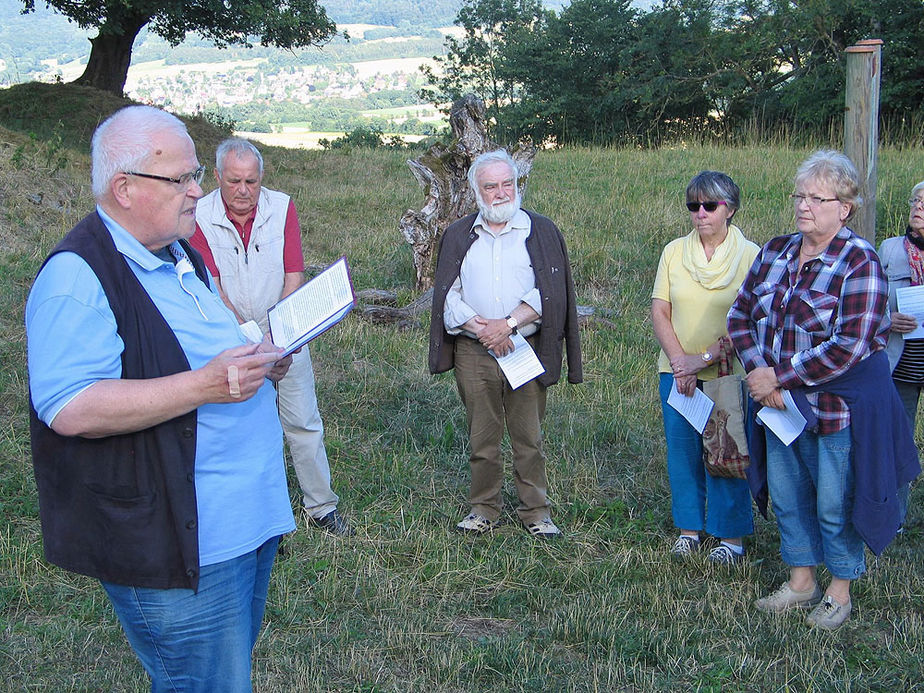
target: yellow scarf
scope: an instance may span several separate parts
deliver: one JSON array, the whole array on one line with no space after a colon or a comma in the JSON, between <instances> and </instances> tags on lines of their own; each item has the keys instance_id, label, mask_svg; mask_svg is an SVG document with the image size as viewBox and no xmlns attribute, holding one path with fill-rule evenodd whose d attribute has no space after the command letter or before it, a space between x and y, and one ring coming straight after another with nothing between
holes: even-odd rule
<instances>
[{"instance_id":1,"label":"yellow scarf","mask_svg":"<svg viewBox=\"0 0 924 693\"><path fill-rule=\"evenodd\" d=\"M734 225L730 225L726 238L715 250L711 260L707 260L699 235L695 229L683 239L682 256L682 263L693 279L707 289L722 289L729 285L736 275L746 248L746 241L740 229Z\"/></svg>"}]
</instances>

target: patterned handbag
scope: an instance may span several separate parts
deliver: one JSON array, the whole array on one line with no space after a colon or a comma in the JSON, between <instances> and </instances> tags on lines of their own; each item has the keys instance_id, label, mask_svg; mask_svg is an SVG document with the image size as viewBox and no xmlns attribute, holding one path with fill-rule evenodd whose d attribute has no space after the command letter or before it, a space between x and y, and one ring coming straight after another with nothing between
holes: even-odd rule
<instances>
[{"instance_id":1,"label":"patterned handbag","mask_svg":"<svg viewBox=\"0 0 924 693\"><path fill-rule=\"evenodd\" d=\"M723 337L720 341L720 354L718 360L719 378L703 382L703 391L715 404L703 433L704 465L710 475L717 477L744 479L750 462L747 445L744 422L746 397L745 384L741 376L732 373L732 362L736 358L729 337Z\"/></svg>"}]
</instances>

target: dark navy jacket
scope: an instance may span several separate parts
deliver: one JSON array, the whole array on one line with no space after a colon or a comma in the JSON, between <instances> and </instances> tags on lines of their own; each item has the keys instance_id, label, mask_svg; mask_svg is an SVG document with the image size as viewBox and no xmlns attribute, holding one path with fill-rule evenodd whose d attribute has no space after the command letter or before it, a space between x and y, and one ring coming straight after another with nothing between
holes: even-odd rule
<instances>
[{"instance_id":1,"label":"dark navy jacket","mask_svg":"<svg viewBox=\"0 0 924 693\"><path fill-rule=\"evenodd\" d=\"M807 421L806 428L811 429L816 423L805 395L812 392L830 392L843 398L849 408L855 493L851 520L861 537L874 554L879 555L893 539L900 525L897 490L901 485L914 479L921 471L917 450L906 414L892 382L887 356L881 349L859 362L842 375L826 383L791 390L793 397ZM765 518L767 505L766 458L762 427L758 426L752 409L749 419L749 450L751 457L748 479L754 499Z\"/></svg>"},{"instance_id":2,"label":"dark navy jacket","mask_svg":"<svg viewBox=\"0 0 924 693\"><path fill-rule=\"evenodd\" d=\"M32 451L46 559L62 568L109 582L140 587L197 589L199 574L197 510L194 478L197 416L194 411L139 432L95 439L60 436L39 419L30 400ZM48 255L71 250L85 260L97 275L116 319L118 332L124 343L122 358L122 379L147 379L189 370L189 364L176 337L118 250L97 213L85 217ZM208 285L208 275L200 256L181 240L199 278Z\"/></svg>"}]
</instances>

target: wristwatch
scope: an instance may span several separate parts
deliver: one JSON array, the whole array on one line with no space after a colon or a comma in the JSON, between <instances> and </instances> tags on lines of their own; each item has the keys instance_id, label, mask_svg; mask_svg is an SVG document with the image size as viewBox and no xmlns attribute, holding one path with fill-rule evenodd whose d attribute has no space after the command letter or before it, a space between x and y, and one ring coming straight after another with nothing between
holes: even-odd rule
<instances>
[{"instance_id":1,"label":"wristwatch","mask_svg":"<svg viewBox=\"0 0 924 693\"><path fill-rule=\"evenodd\" d=\"M714 358L714 356L707 350L701 354L701 357L704 362L708 364L711 363Z\"/></svg>"},{"instance_id":2,"label":"wristwatch","mask_svg":"<svg viewBox=\"0 0 924 693\"><path fill-rule=\"evenodd\" d=\"M511 330L513 335L517 333L518 323L517 319L512 317L513 316L508 315L505 319L507 325Z\"/></svg>"}]
</instances>

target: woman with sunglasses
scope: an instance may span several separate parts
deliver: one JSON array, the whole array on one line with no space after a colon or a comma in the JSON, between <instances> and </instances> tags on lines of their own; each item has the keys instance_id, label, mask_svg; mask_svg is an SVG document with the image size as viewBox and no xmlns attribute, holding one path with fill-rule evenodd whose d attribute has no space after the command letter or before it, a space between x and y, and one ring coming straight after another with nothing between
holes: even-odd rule
<instances>
[{"instance_id":1,"label":"woman with sunglasses","mask_svg":"<svg viewBox=\"0 0 924 693\"><path fill-rule=\"evenodd\" d=\"M731 222L740 205L740 189L728 175L714 171L702 171L691 180L686 190L686 202L693 230L684 237L669 242L662 252L653 289L651 314L655 335L662 349L659 355L659 388L667 447L667 470L671 490L672 518L680 533L670 551L677 558L692 557L701 547L701 531L721 541L708 555L709 562L736 565L744 559L743 536L753 533L750 492L745 480L715 477L705 473L702 436L667 402L673 388L681 395L692 396L699 382L718 377L717 363L724 352L731 352L726 331L726 315L759 249Z\"/></svg>"},{"instance_id":2,"label":"woman with sunglasses","mask_svg":"<svg viewBox=\"0 0 924 693\"><path fill-rule=\"evenodd\" d=\"M912 479L919 469L916 451L901 403L892 385L886 356L888 283L873 247L846 226L860 205L858 172L850 160L838 151L816 151L797 169L793 202L797 232L770 240L761 250L728 315L729 334L746 370L748 388L753 401L765 407L785 409L784 391L795 400L808 422L800 434L787 446L770 430L765 431L766 459L761 460L752 434L750 479L759 505L764 511L767 489L776 516L782 561L789 566L788 577L777 590L755 601L756 609L769 613L811 609L805 620L811 626L832 631L842 625L852 612L851 583L866 571L864 541L875 554L881 553L898 531L898 485ZM815 572L823 564L831 577L827 589L821 589ZM766 489L757 486L758 475L766 472Z\"/></svg>"},{"instance_id":3,"label":"woman with sunglasses","mask_svg":"<svg viewBox=\"0 0 924 693\"><path fill-rule=\"evenodd\" d=\"M924 338L905 339L904 336L918 328L918 322L913 315L898 312L897 290L904 287L924 285L924 180L912 188L909 202L910 206L909 222L904 235L887 239L880 245L879 254L883 269L889 281L889 305L891 321L891 331L886 349L893 381L909 420L912 431L914 430L920 393L924 383ZM903 524L907 513L910 484L904 484L899 490L899 503L900 519Z\"/></svg>"}]
</instances>

